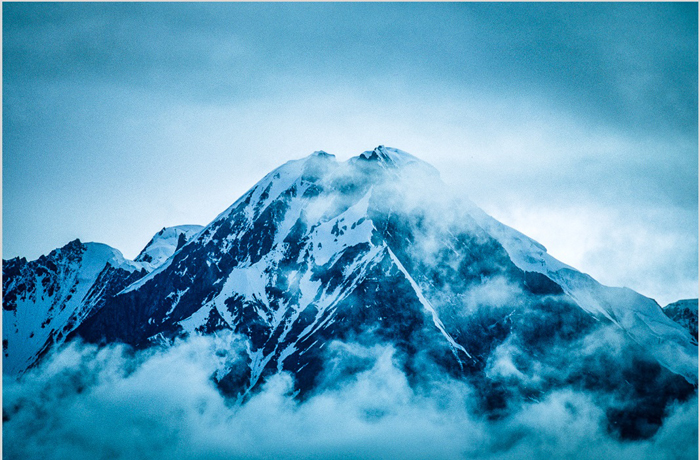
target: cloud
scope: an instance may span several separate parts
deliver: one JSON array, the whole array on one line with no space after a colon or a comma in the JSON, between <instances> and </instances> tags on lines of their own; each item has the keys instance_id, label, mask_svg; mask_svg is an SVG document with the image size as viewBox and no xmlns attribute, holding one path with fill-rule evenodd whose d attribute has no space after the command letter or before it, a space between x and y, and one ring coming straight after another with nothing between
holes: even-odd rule
<instances>
[{"instance_id":1,"label":"cloud","mask_svg":"<svg viewBox=\"0 0 700 460\"><path fill-rule=\"evenodd\" d=\"M551 255L590 275L605 285L627 287L655 299L662 306L684 297L693 298L698 297L697 209L684 209L674 206L645 206L634 203L612 205L597 205L588 201L542 205L534 203L526 206L516 199L492 210L492 215L545 245Z\"/></svg>"},{"instance_id":2,"label":"cloud","mask_svg":"<svg viewBox=\"0 0 700 460\"><path fill-rule=\"evenodd\" d=\"M591 118L604 118L607 123L649 127L687 125L696 110L697 53L697 24L693 5L439 5L406 4L210 5L21 5L4 7L7 56L17 64L7 71L9 80L68 78L84 82L92 80L129 85L169 94L175 91L183 99L220 103L263 94L271 86L295 93L316 85L333 86L333 80L360 88L387 80L434 88L464 87L475 93L504 94L530 93L540 98L556 99Z\"/></svg>"},{"instance_id":3,"label":"cloud","mask_svg":"<svg viewBox=\"0 0 700 460\"><path fill-rule=\"evenodd\" d=\"M97 347L72 343L16 382L5 378L3 409L4 458L88 459L101 458L189 458L361 458L384 459L404 458L475 459L578 458L697 459L697 398L671 408L660 431L650 440L620 443L604 431L604 414L595 399L585 393L571 389L556 390L540 401L523 403L508 417L492 422L475 412L469 385L436 375L431 386L414 389L398 364L393 349L386 346L362 347L350 344L330 344L339 360L349 355L367 361L361 369L332 384L338 373L329 372L324 388L302 403L293 398L292 376L284 373L273 376L243 404L223 397L211 377L215 370L238 358L242 340L228 334L212 337L193 337L170 348L133 352L121 346Z\"/></svg>"}]
</instances>

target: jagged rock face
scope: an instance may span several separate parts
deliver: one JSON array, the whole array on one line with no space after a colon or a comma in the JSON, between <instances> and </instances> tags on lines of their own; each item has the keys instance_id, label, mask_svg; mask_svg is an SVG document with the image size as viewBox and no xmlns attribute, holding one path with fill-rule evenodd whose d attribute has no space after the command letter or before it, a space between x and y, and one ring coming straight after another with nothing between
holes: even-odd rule
<instances>
[{"instance_id":1,"label":"jagged rock face","mask_svg":"<svg viewBox=\"0 0 700 460\"><path fill-rule=\"evenodd\" d=\"M680 300L664 307L664 311L669 318L670 318L688 330L695 343L697 344L698 336L698 299L687 299L685 300Z\"/></svg>"},{"instance_id":2,"label":"jagged rock face","mask_svg":"<svg viewBox=\"0 0 700 460\"><path fill-rule=\"evenodd\" d=\"M53 251L49 254L29 263L22 257L3 262L3 372L13 374L22 371L32 364L50 347L64 342L67 336L92 312L99 309L106 299L144 275L146 271L139 271L136 265L125 260L119 252L105 245L93 243L84 244L75 239L62 248Z\"/></svg>"},{"instance_id":3,"label":"jagged rock face","mask_svg":"<svg viewBox=\"0 0 700 460\"><path fill-rule=\"evenodd\" d=\"M490 417L498 418L523 399L538 399L559 388L577 386L605 398L611 430L626 438L647 437L654 433L668 405L693 395L697 369L697 348L678 325L669 320L654 301L628 290L608 288L547 255L544 247L487 216L468 202L447 200L437 172L429 165L397 149L380 147L341 164L323 151L284 165L269 174L206 227L158 234L136 261L149 270L105 289L71 334L96 343L124 342L140 348L191 334L206 334L229 328L249 339L247 365L220 369L217 380L224 393L241 396L255 390L268 375L281 371L292 372L300 399L313 394L326 379L328 368L338 363L328 353L329 342L388 344L397 350L396 358L414 386L427 385L425 368L435 368L452 377L469 381L481 408ZM158 238L170 242L159 266L151 255ZM5 268L13 279L18 262L10 261Z\"/></svg>"},{"instance_id":4,"label":"jagged rock face","mask_svg":"<svg viewBox=\"0 0 700 460\"><path fill-rule=\"evenodd\" d=\"M3 262L3 372L10 374L21 373L38 360L40 356L52 347L59 345L85 320L104 306L107 300L166 261L178 248L178 244L183 245L203 227L200 226L182 226L163 229L156 235L133 262L125 259L119 251L103 244L82 242L75 240L34 261L28 262L22 257Z\"/></svg>"}]
</instances>

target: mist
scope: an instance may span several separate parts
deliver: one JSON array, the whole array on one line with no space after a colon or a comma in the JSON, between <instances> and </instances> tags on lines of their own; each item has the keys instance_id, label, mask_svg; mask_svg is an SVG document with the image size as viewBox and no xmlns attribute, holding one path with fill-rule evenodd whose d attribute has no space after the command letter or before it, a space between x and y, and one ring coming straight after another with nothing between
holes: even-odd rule
<instances>
[{"instance_id":1,"label":"mist","mask_svg":"<svg viewBox=\"0 0 700 460\"><path fill-rule=\"evenodd\" d=\"M302 403L294 397L292 375L278 372L242 401L221 395L213 378L217 371L242 357L245 340L229 333L178 340L172 347L135 351L119 344L101 348L74 342L56 352L16 381L5 376L3 407L4 458L86 459L239 458L504 459L556 458L561 459L697 459L697 397L669 408L660 430L648 440L620 442L605 429L603 408L593 395L571 388L554 391L541 400L520 403L508 416L494 421L479 413L472 401L472 388L466 383L435 374L426 377L431 385L411 386L391 345L366 347L349 343L328 345L336 366L330 366L319 389ZM347 376L340 367L361 360L363 370Z\"/></svg>"}]
</instances>

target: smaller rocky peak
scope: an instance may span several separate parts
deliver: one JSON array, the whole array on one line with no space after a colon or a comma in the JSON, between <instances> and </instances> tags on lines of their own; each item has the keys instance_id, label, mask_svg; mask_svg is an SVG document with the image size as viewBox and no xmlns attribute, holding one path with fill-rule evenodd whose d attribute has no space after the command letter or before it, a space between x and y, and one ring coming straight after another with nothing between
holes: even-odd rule
<instances>
[{"instance_id":1,"label":"smaller rocky peak","mask_svg":"<svg viewBox=\"0 0 700 460\"><path fill-rule=\"evenodd\" d=\"M20 275L23 268L27 265L27 261L25 257L17 257L7 260L3 259L2 263L3 279L3 283L6 283L9 278L15 277Z\"/></svg>"},{"instance_id":2,"label":"smaller rocky peak","mask_svg":"<svg viewBox=\"0 0 700 460\"><path fill-rule=\"evenodd\" d=\"M84 246L80 240L80 239L76 238L76 239L71 241L62 247L61 249L66 250L74 251L83 249L85 247Z\"/></svg>"},{"instance_id":3,"label":"smaller rocky peak","mask_svg":"<svg viewBox=\"0 0 700 460\"><path fill-rule=\"evenodd\" d=\"M150 271L164 262L189 241L193 237L200 232L203 227L196 225L182 225L184 226L166 227L154 235L154 236L134 260L145 265L145 268Z\"/></svg>"},{"instance_id":4,"label":"smaller rocky peak","mask_svg":"<svg viewBox=\"0 0 700 460\"><path fill-rule=\"evenodd\" d=\"M331 159L335 159L335 155L331 154L328 153L322 150L318 150L313 152L310 156L313 158Z\"/></svg>"},{"instance_id":5,"label":"smaller rocky peak","mask_svg":"<svg viewBox=\"0 0 700 460\"><path fill-rule=\"evenodd\" d=\"M669 304L663 308L664 313L671 319L685 328L693 338L696 343L698 339L698 299L685 299Z\"/></svg>"},{"instance_id":6,"label":"smaller rocky peak","mask_svg":"<svg viewBox=\"0 0 700 460\"><path fill-rule=\"evenodd\" d=\"M175 251L177 251L187 243L187 240L186 233L182 232L184 233L180 233L179 238L178 236L177 246Z\"/></svg>"},{"instance_id":7,"label":"smaller rocky peak","mask_svg":"<svg viewBox=\"0 0 700 460\"><path fill-rule=\"evenodd\" d=\"M384 145L380 145L374 149L370 151L366 151L360 154L359 159L368 161L387 162L391 162L391 158L386 154L386 149Z\"/></svg>"},{"instance_id":8,"label":"smaller rocky peak","mask_svg":"<svg viewBox=\"0 0 700 460\"><path fill-rule=\"evenodd\" d=\"M358 159L371 162L374 161L378 162L383 165L400 168L410 164L422 164L431 166L409 153L399 149L382 145L380 145L371 151L366 151L359 155Z\"/></svg>"},{"instance_id":9,"label":"smaller rocky peak","mask_svg":"<svg viewBox=\"0 0 700 460\"><path fill-rule=\"evenodd\" d=\"M79 240L81 239L76 239L71 241L62 247L52 251L46 256L42 255L37 261L45 264L45 260L56 260L60 258L65 258L69 260L79 260L87 248L88 247Z\"/></svg>"},{"instance_id":10,"label":"smaller rocky peak","mask_svg":"<svg viewBox=\"0 0 700 460\"><path fill-rule=\"evenodd\" d=\"M365 151L358 156L350 159L349 163L359 166L368 166L372 169L379 168L389 172L401 174L410 174L419 179L424 178L439 178L439 172L432 165L402 150L384 145L380 145L370 151Z\"/></svg>"}]
</instances>

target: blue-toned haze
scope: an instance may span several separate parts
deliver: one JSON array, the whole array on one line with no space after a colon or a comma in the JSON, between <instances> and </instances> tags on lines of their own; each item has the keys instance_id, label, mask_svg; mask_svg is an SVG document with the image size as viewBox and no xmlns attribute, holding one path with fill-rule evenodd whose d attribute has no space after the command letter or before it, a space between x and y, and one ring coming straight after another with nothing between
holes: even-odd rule
<instances>
[{"instance_id":1,"label":"blue-toned haze","mask_svg":"<svg viewBox=\"0 0 700 460\"><path fill-rule=\"evenodd\" d=\"M561 4L314 4L4 3L3 8L3 257L25 256L31 260L75 238L108 243L132 259L162 226L208 223L270 170L286 161L323 149L343 160L381 144L402 148L434 165L448 184L471 198L488 213L543 243L556 257L611 285L628 286L663 303L698 295L698 116L697 3Z\"/></svg>"}]
</instances>

